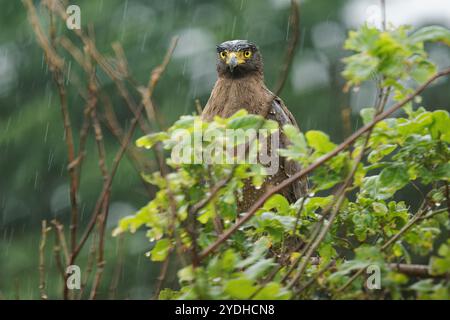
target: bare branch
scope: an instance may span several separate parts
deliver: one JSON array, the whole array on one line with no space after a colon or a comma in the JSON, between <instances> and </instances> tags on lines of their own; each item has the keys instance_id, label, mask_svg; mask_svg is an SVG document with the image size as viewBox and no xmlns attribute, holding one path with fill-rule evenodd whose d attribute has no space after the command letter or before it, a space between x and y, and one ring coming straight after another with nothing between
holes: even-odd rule
<instances>
[{"instance_id":1,"label":"bare branch","mask_svg":"<svg viewBox=\"0 0 450 320\"><path fill-rule=\"evenodd\" d=\"M72 251L75 247L78 221L78 207L77 202L78 180L75 167L71 165L76 159L72 127L68 108L67 95L64 83L64 78L63 74L64 62L58 55L55 48L54 38L55 30L52 14L50 17L50 31L51 41L48 40L43 31L37 15L36 10L31 0L24 0L23 2L27 10L29 20L37 37L39 44L44 51L46 59L48 63L58 90L65 134L65 140L67 145L68 161L69 163L68 168L70 180L71 223L71 245Z\"/></svg>"},{"instance_id":2,"label":"bare branch","mask_svg":"<svg viewBox=\"0 0 450 320\"><path fill-rule=\"evenodd\" d=\"M48 299L48 296L46 292L46 283L45 262L45 248L47 236L47 233L52 229L48 227L47 226L47 221L43 219L41 226L41 239L39 247L39 265L40 283L39 287L41 296L41 299L46 300Z\"/></svg>"},{"instance_id":3,"label":"bare branch","mask_svg":"<svg viewBox=\"0 0 450 320\"><path fill-rule=\"evenodd\" d=\"M63 253L65 258L65 263L67 264L69 261L69 251L66 242L66 240L63 229L64 229L64 226L55 219L50 222L55 226L55 229L58 243L58 247L59 246L63 249Z\"/></svg>"},{"instance_id":4,"label":"bare branch","mask_svg":"<svg viewBox=\"0 0 450 320\"><path fill-rule=\"evenodd\" d=\"M279 96L286 82L290 69L296 50L300 36L299 9L299 5L298 0L291 0L291 12L289 20L289 26L292 31L292 36L290 37L286 53L285 60L280 71L276 85L274 91L276 96Z\"/></svg>"}]
</instances>

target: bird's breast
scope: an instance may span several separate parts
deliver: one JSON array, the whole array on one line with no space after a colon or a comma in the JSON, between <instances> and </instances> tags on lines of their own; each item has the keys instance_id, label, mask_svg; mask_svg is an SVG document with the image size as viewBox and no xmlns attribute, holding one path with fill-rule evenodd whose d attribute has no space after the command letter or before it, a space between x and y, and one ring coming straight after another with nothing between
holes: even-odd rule
<instances>
[{"instance_id":1,"label":"bird's breast","mask_svg":"<svg viewBox=\"0 0 450 320\"><path fill-rule=\"evenodd\" d=\"M257 79L253 79L250 77L237 79L218 79L214 87L208 102L203 113L203 117L207 120L211 120L214 116L229 117L239 110L244 109L253 114L262 114L271 103L272 99L263 82Z\"/></svg>"}]
</instances>

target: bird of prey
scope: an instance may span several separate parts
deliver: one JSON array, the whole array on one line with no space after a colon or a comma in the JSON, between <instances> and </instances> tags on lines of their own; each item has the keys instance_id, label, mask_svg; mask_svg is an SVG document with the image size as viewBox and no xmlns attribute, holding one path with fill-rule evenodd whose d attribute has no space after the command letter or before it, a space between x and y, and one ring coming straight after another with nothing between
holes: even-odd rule
<instances>
[{"instance_id":1,"label":"bird of prey","mask_svg":"<svg viewBox=\"0 0 450 320\"><path fill-rule=\"evenodd\" d=\"M210 97L202 113L202 119L209 122L216 116L228 118L241 109L245 109L251 114L261 115L265 118L278 122L280 128L287 123L299 128L291 112L287 109L282 100L269 90L264 83L263 64L262 57L256 45L246 40L233 40L224 42L217 46L217 68L218 78L211 93ZM250 181L246 182L243 191L243 197L238 203L239 212L246 212L260 196L270 187L279 183L300 170L298 162L288 160L280 157L278 172L266 178L261 188L253 187ZM279 192L286 197L292 203L306 193L306 181L299 180ZM279 147L284 149L289 143L288 139L280 129Z\"/></svg>"}]
</instances>

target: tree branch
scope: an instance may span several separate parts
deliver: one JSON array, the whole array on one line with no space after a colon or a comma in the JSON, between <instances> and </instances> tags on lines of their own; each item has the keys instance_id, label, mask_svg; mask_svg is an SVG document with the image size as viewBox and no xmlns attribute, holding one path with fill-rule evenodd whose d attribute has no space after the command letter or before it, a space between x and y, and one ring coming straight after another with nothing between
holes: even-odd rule
<instances>
[{"instance_id":1,"label":"tree branch","mask_svg":"<svg viewBox=\"0 0 450 320\"><path fill-rule=\"evenodd\" d=\"M43 219L41 226L41 239L39 247L39 266L40 282L39 286L41 297L41 299L46 300L48 299L48 296L45 289L46 289L46 284L45 263L45 248L48 230L49 232L52 228L47 227L47 221Z\"/></svg>"},{"instance_id":2,"label":"tree branch","mask_svg":"<svg viewBox=\"0 0 450 320\"><path fill-rule=\"evenodd\" d=\"M300 36L299 9L299 5L298 0L291 0L291 12L289 20L289 24L292 31L292 35L289 40L289 42L286 53L285 60L282 66L274 91L276 96L279 96L286 82L290 69L296 50L299 40Z\"/></svg>"}]
</instances>

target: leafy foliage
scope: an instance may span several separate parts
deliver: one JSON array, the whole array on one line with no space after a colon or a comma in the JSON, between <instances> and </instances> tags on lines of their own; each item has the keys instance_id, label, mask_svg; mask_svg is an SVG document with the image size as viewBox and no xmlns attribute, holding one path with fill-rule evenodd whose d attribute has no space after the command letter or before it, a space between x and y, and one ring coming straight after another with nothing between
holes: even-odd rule
<instances>
[{"instance_id":1,"label":"leafy foliage","mask_svg":"<svg viewBox=\"0 0 450 320\"><path fill-rule=\"evenodd\" d=\"M273 194L250 220L219 245L213 254L198 257L199 253L217 241L223 230L229 229L240 217L236 204L242 195L243 186L249 179L259 188L264 180L265 171L262 165L245 163L213 164L195 160L195 151L186 163L174 162L173 151L182 145L190 147L196 137L204 149L211 150L217 147L217 142L225 139L235 148L245 142L245 136L233 140L225 134L228 129L266 128L272 131L282 129L293 144L279 151L281 155L294 160L307 167L338 147L325 132L311 130L303 134L291 126L276 129L276 124L241 110L229 119L216 118L210 123L202 122L197 116L184 116L166 131L141 138L136 142L139 147L152 148L157 142L173 154L166 162L174 170L163 178L158 172L144 177L160 189L154 198L135 215L123 218L115 232L134 231L144 225L148 229L147 236L154 245L148 255L154 262L191 253L192 261L178 269L180 288L165 289L160 294L161 299L250 299L331 298L426 298L449 299L450 283L446 277L450 270L449 213L445 205L449 200L450 164L450 118L448 112L441 110L431 112L422 107L413 110L412 103L403 107L404 115L379 121L373 128L367 141L363 134L355 143L352 150L344 150L315 169L309 176L310 190L308 195L291 204L280 194ZM436 72L436 67L428 58L423 42L438 41L450 45L450 31L439 27L427 27L411 33L408 26L385 32L364 25L360 30L351 32L344 47L354 53L344 59L347 86L357 86L374 78L379 80L381 90L394 91L393 99L401 100ZM352 274L375 264L381 269L381 291L364 288L364 275L352 280ZM425 280L393 268L391 264L408 264L429 260L431 273ZM311 259L305 261L305 248L315 240L317 227L331 223L330 229L320 241ZM402 200L402 191L414 187L422 204L408 203ZM347 187L344 201L338 206L336 189L349 177L353 178ZM362 120L367 125L380 110L368 108L361 111ZM297 279L299 261L306 266L305 272ZM338 209L336 219L332 220L329 212L330 206ZM214 132L215 139L203 139ZM204 134L198 138L199 128ZM206 199L203 207L197 205Z\"/></svg>"}]
</instances>

